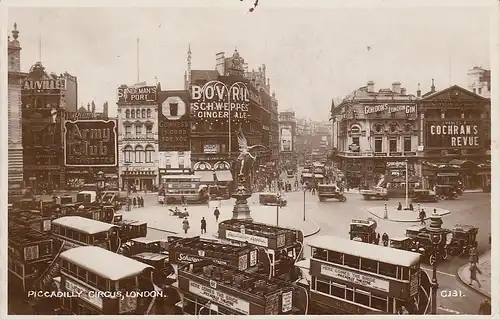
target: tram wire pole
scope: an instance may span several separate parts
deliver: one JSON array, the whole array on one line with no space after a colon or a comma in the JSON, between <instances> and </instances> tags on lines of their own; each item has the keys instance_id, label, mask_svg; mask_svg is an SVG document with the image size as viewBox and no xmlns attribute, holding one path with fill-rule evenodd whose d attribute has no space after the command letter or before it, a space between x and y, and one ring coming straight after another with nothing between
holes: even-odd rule
<instances>
[{"instance_id":1,"label":"tram wire pole","mask_svg":"<svg viewBox=\"0 0 500 319\"><path fill-rule=\"evenodd\" d=\"M408 179L408 159L405 159L405 208L407 209L409 207L408 202L408 194L409 190Z\"/></svg>"}]
</instances>

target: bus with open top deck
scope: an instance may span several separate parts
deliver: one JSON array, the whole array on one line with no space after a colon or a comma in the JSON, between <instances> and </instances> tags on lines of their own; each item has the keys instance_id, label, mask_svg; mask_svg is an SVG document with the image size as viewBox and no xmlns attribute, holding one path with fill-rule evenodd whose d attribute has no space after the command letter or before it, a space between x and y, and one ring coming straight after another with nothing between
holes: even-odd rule
<instances>
[{"instance_id":1,"label":"bus with open top deck","mask_svg":"<svg viewBox=\"0 0 500 319\"><path fill-rule=\"evenodd\" d=\"M161 185L158 194L158 202L164 204L180 203L183 199L190 203L205 203L209 201L208 186L201 182L201 177L193 174L180 174L178 175L163 175L161 178Z\"/></svg>"},{"instance_id":2,"label":"bus with open top deck","mask_svg":"<svg viewBox=\"0 0 500 319\"><path fill-rule=\"evenodd\" d=\"M253 245L259 247L258 260L264 264L265 271L272 277L277 277L290 279L294 277L294 263L303 258L303 247L304 237L301 230L287 228L249 221L241 220L227 220L219 223L219 237L222 242L243 245Z\"/></svg>"},{"instance_id":3,"label":"bus with open top deck","mask_svg":"<svg viewBox=\"0 0 500 319\"><path fill-rule=\"evenodd\" d=\"M318 236L311 239L308 244L311 248L311 257L309 261L309 267L303 277L308 277L307 284L310 290L310 298L311 306L317 313L330 314L396 314L404 307L412 314L424 314L428 312L430 303L430 281L427 274L420 267L420 254L416 253L369 244L331 236ZM306 266L302 263L301 268L305 270Z\"/></svg>"},{"instance_id":4,"label":"bus with open top deck","mask_svg":"<svg viewBox=\"0 0 500 319\"><path fill-rule=\"evenodd\" d=\"M180 266L177 286L182 300L176 305L181 309L181 313L187 315L278 315L283 314L298 315L307 313L307 292L288 282L258 274L239 270L235 267L219 264L212 260L203 260Z\"/></svg>"},{"instance_id":5,"label":"bus with open top deck","mask_svg":"<svg viewBox=\"0 0 500 319\"><path fill-rule=\"evenodd\" d=\"M66 314L87 315L98 315L133 314L140 315L152 313L157 298L162 296L153 282L153 267L143 263L95 246L82 246L65 251L60 255L62 267L61 272L60 289L67 293L74 293L76 297L63 297L61 301L62 308Z\"/></svg>"}]
</instances>

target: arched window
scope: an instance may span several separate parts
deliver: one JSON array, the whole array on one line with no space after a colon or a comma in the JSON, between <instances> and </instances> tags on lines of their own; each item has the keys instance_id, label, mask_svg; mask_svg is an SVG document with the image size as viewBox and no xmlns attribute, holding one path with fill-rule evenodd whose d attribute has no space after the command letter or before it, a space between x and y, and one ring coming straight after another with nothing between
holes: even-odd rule
<instances>
[{"instance_id":1,"label":"arched window","mask_svg":"<svg viewBox=\"0 0 500 319\"><path fill-rule=\"evenodd\" d=\"M135 118L135 111L133 108L131 111L131 118Z\"/></svg>"},{"instance_id":2,"label":"arched window","mask_svg":"<svg viewBox=\"0 0 500 319\"><path fill-rule=\"evenodd\" d=\"M398 129L398 128L397 124L393 124L395 123L389 125L389 129L390 133L396 133Z\"/></svg>"},{"instance_id":3,"label":"arched window","mask_svg":"<svg viewBox=\"0 0 500 319\"><path fill-rule=\"evenodd\" d=\"M361 129L359 125L352 125L351 128L351 133L354 134L359 134L361 131Z\"/></svg>"},{"instance_id":4,"label":"arched window","mask_svg":"<svg viewBox=\"0 0 500 319\"><path fill-rule=\"evenodd\" d=\"M151 118L151 109L147 109L147 118Z\"/></svg>"},{"instance_id":5,"label":"arched window","mask_svg":"<svg viewBox=\"0 0 500 319\"><path fill-rule=\"evenodd\" d=\"M142 109L141 113L142 111L142 118L146 118L146 110L144 109Z\"/></svg>"},{"instance_id":6,"label":"arched window","mask_svg":"<svg viewBox=\"0 0 500 319\"><path fill-rule=\"evenodd\" d=\"M141 145L137 145L135 148L135 163L143 163L144 161L144 149Z\"/></svg>"},{"instance_id":7,"label":"arched window","mask_svg":"<svg viewBox=\"0 0 500 319\"><path fill-rule=\"evenodd\" d=\"M406 123L404 127L404 131L407 133L412 132L413 130L413 128L411 124L410 123Z\"/></svg>"},{"instance_id":8,"label":"arched window","mask_svg":"<svg viewBox=\"0 0 500 319\"><path fill-rule=\"evenodd\" d=\"M147 145L145 151L145 162L148 163L153 163L154 155L154 151L155 153L154 147L150 145Z\"/></svg>"},{"instance_id":9,"label":"arched window","mask_svg":"<svg viewBox=\"0 0 500 319\"><path fill-rule=\"evenodd\" d=\"M138 109L136 111L136 116L137 118L141 118L141 111L142 110Z\"/></svg>"},{"instance_id":10,"label":"arched window","mask_svg":"<svg viewBox=\"0 0 500 319\"><path fill-rule=\"evenodd\" d=\"M125 112L126 118L130 118L130 110L127 109Z\"/></svg>"},{"instance_id":11,"label":"arched window","mask_svg":"<svg viewBox=\"0 0 500 319\"><path fill-rule=\"evenodd\" d=\"M132 146L128 145L123 149L125 163L132 163L132 156L133 150Z\"/></svg>"},{"instance_id":12,"label":"arched window","mask_svg":"<svg viewBox=\"0 0 500 319\"><path fill-rule=\"evenodd\" d=\"M378 124L375 124L374 128L376 133L382 133L384 128L384 126L380 123L376 123Z\"/></svg>"}]
</instances>

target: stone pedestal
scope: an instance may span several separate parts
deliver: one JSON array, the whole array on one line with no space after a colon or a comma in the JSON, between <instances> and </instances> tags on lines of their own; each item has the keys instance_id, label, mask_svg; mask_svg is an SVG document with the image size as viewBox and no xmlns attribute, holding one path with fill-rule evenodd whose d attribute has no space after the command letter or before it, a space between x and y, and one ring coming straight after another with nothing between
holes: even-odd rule
<instances>
[{"instance_id":1,"label":"stone pedestal","mask_svg":"<svg viewBox=\"0 0 500 319\"><path fill-rule=\"evenodd\" d=\"M236 199L236 202L233 209L233 215L232 219L251 221L253 220L250 214L250 209L248 205L247 200L253 193L245 187L241 185L237 187L236 192L233 193L232 197Z\"/></svg>"}]
</instances>

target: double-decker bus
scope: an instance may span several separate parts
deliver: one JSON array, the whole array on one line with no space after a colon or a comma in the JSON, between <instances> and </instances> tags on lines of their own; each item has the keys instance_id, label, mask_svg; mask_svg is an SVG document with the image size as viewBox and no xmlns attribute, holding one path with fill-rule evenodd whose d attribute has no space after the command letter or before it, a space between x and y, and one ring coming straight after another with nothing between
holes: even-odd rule
<instances>
[{"instance_id":1,"label":"double-decker bus","mask_svg":"<svg viewBox=\"0 0 500 319\"><path fill-rule=\"evenodd\" d=\"M294 263L303 257L303 231L259 223L241 220L227 220L219 223L219 237L222 242L244 245L253 245L259 247L259 253L258 260L263 264L265 271L271 277L278 277L284 279L291 279L295 277L294 270Z\"/></svg>"},{"instance_id":2,"label":"double-decker bus","mask_svg":"<svg viewBox=\"0 0 500 319\"><path fill-rule=\"evenodd\" d=\"M49 235L41 233L27 227L11 225L8 229L8 264L9 282L8 287L10 292L17 293L23 293L29 290L33 289L36 280L46 268L48 264L52 259L53 255L53 251L52 240Z\"/></svg>"},{"instance_id":3,"label":"double-decker bus","mask_svg":"<svg viewBox=\"0 0 500 319\"><path fill-rule=\"evenodd\" d=\"M62 245L64 250L75 247L91 245L101 247L108 250L117 251L121 244L119 239L118 226L78 216L65 216L52 221L52 234L53 238L59 241L59 246Z\"/></svg>"},{"instance_id":4,"label":"double-decker bus","mask_svg":"<svg viewBox=\"0 0 500 319\"><path fill-rule=\"evenodd\" d=\"M181 309L181 314L190 315L276 315L284 314L298 315L307 313L306 304L307 294L298 287L286 282L258 274L240 270L229 265L221 265L212 260L203 260L180 266L177 285L181 300L175 305Z\"/></svg>"},{"instance_id":5,"label":"double-decker bus","mask_svg":"<svg viewBox=\"0 0 500 319\"><path fill-rule=\"evenodd\" d=\"M67 294L60 300L63 311L67 314L86 315L151 314L157 297L161 297L161 293L155 287L152 276L153 267L140 262L95 246L83 246L65 251L60 255L61 263L61 272L60 289ZM74 297L67 296L74 293Z\"/></svg>"},{"instance_id":6,"label":"double-decker bus","mask_svg":"<svg viewBox=\"0 0 500 319\"><path fill-rule=\"evenodd\" d=\"M318 236L311 239L308 244L311 248L311 257L308 263L308 269L303 273L310 291L310 306L318 314L395 314L402 310L403 305L410 314L425 314L429 308L430 298L430 282L426 273L420 269L420 254L412 252L394 249L332 236ZM302 261L300 266L307 268L307 262Z\"/></svg>"},{"instance_id":7,"label":"double-decker bus","mask_svg":"<svg viewBox=\"0 0 500 319\"><path fill-rule=\"evenodd\" d=\"M158 193L158 202L168 204L181 202L183 196L187 202L198 203L205 203L209 200L208 191L208 186L201 183L201 177L194 175L165 175L161 177L161 186Z\"/></svg>"}]
</instances>

